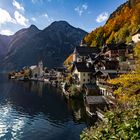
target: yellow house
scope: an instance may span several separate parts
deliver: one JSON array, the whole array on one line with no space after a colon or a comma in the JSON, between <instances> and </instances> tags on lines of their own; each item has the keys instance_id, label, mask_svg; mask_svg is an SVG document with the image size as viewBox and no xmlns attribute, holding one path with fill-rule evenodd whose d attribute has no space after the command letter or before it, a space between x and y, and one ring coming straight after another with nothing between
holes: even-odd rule
<instances>
[{"instance_id":1,"label":"yellow house","mask_svg":"<svg viewBox=\"0 0 140 140\"><path fill-rule=\"evenodd\" d=\"M72 71L72 75L74 83L78 86L76 87L80 87L80 88L84 86L86 84L91 84L95 83L95 78L92 76L95 71L93 66L89 63L83 62L75 62L73 65Z\"/></svg>"}]
</instances>

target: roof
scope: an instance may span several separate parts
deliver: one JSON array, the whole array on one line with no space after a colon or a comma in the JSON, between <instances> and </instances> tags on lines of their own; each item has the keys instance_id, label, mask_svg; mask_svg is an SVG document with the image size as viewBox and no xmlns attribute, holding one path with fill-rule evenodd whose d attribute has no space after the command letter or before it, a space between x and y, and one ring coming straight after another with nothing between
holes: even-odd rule
<instances>
[{"instance_id":1,"label":"roof","mask_svg":"<svg viewBox=\"0 0 140 140\"><path fill-rule=\"evenodd\" d=\"M96 72L93 76L101 76L99 75L109 76L110 79L113 79L118 77L119 72L115 71L111 70L113 71L107 71L109 70L104 71L100 71L100 70Z\"/></svg>"},{"instance_id":2,"label":"roof","mask_svg":"<svg viewBox=\"0 0 140 140\"><path fill-rule=\"evenodd\" d=\"M34 66L30 66L31 71L32 70L36 68L37 66L35 64Z\"/></svg>"},{"instance_id":3,"label":"roof","mask_svg":"<svg viewBox=\"0 0 140 140\"><path fill-rule=\"evenodd\" d=\"M75 48L76 53L77 53L81 56L87 56L92 54L96 54L100 52L100 49L96 47L81 47L79 46Z\"/></svg>"},{"instance_id":4,"label":"roof","mask_svg":"<svg viewBox=\"0 0 140 140\"><path fill-rule=\"evenodd\" d=\"M56 67L52 69L54 69L54 70L59 72L63 72L67 69L63 67Z\"/></svg>"},{"instance_id":5,"label":"roof","mask_svg":"<svg viewBox=\"0 0 140 140\"><path fill-rule=\"evenodd\" d=\"M109 78L112 79L117 78L118 77L118 73L108 73Z\"/></svg>"},{"instance_id":6,"label":"roof","mask_svg":"<svg viewBox=\"0 0 140 140\"><path fill-rule=\"evenodd\" d=\"M127 46L124 42L120 42L116 44L108 44L104 46L103 47L102 52L104 53L109 50L115 50L122 49L126 49L126 45Z\"/></svg>"},{"instance_id":7,"label":"roof","mask_svg":"<svg viewBox=\"0 0 140 140\"><path fill-rule=\"evenodd\" d=\"M88 89L96 89L98 87L94 84L85 84L85 88Z\"/></svg>"},{"instance_id":8,"label":"roof","mask_svg":"<svg viewBox=\"0 0 140 140\"><path fill-rule=\"evenodd\" d=\"M126 45L127 46L124 42L120 42L114 46L118 49L126 49Z\"/></svg>"},{"instance_id":9,"label":"roof","mask_svg":"<svg viewBox=\"0 0 140 140\"><path fill-rule=\"evenodd\" d=\"M103 47L102 52L104 53L109 50L116 50L117 48L116 49L114 44L108 44L104 46Z\"/></svg>"},{"instance_id":10,"label":"roof","mask_svg":"<svg viewBox=\"0 0 140 140\"><path fill-rule=\"evenodd\" d=\"M137 31L132 34L132 36L136 35L136 34L140 33L140 27Z\"/></svg>"},{"instance_id":11,"label":"roof","mask_svg":"<svg viewBox=\"0 0 140 140\"><path fill-rule=\"evenodd\" d=\"M103 96L86 96L86 100L88 104L107 104Z\"/></svg>"},{"instance_id":12,"label":"roof","mask_svg":"<svg viewBox=\"0 0 140 140\"><path fill-rule=\"evenodd\" d=\"M79 72L95 72L95 71L94 67L90 64L88 66L88 63L84 62L76 62L75 61L74 66L78 71Z\"/></svg>"}]
</instances>

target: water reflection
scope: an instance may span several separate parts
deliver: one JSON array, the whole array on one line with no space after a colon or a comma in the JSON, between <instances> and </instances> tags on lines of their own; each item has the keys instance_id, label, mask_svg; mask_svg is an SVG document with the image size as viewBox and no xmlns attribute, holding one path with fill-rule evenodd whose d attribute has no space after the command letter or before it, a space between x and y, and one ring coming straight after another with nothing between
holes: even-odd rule
<instances>
[{"instance_id":1,"label":"water reflection","mask_svg":"<svg viewBox=\"0 0 140 140\"><path fill-rule=\"evenodd\" d=\"M88 121L82 102L73 101L73 100L66 101L64 97L62 96L60 91L50 86L40 82L26 82L12 81L8 81L4 75L0 75L0 139L4 139L8 140L12 139L41 140L79 140L79 136L82 130L87 126L86 123Z\"/></svg>"}]
</instances>

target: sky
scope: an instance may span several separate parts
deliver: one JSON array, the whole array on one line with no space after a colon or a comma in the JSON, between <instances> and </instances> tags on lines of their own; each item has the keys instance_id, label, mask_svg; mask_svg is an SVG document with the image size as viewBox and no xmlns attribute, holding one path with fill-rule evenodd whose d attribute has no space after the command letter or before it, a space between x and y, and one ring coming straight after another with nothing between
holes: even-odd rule
<instances>
[{"instance_id":1,"label":"sky","mask_svg":"<svg viewBox=\"0 0 140 140\"><path fill-rule=\"evenodd\" d=\"M80 28L88 32L90 32L96 28L104 25L109 16L116 8L128 0L0 0L0 34L8 35L12 35L13 34L17 31L23 28L27 28L31 25L33 24L37 26L41 30L45 28L55 21L64 20L68 22L73 26L79 28Z\"/></svg>"}]
</instances>

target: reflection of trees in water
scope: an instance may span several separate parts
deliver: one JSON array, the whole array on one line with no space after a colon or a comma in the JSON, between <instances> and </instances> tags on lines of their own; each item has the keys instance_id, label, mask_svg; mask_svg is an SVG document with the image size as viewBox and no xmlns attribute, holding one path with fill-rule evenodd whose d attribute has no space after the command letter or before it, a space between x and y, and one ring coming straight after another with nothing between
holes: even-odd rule
<instances>
[{"instance_id":1,"label":"reflection of trees in water","mask_svg":"<svg viewBox=\"0 0 140 140\"><path fill-rule=\"evenodd\" d=\"M42 114L43 117L55 123L63 123L68 121L71 117L65 101L58 91L51 87L41 82L23 82L17 81L19 82L12 82L10 88L10 90L8 90L8 100L13 108L16 109L17 113L29 116L31 118L37 117L38 115Z\"/></svg>"},{"instance_id":2,"label":"reflection of trees in water","mask_svg":"<svg viewBox=\"0 0 140 140\"><path fill-rule=\"evenodd\" d=\"M66 101L65 101L63 96L60 95L61 93L57 88L53 87L42 82L32 82L12 81L7 81L7 83L9 85L7 88L7 97L3 97L9 99L5 99L9 101L12 107L12 108L16 109L17 113L29 116L32 120L33 119L40 114L41 114L47 119L55 123L62 123L66 122L72 118L77 123L82 123L90 121L87 119L89 119L86 114L83 102L82 102L75 100L68 100L66 105ZM71 117L71 113L73 114Z\"/></svg>"},{"instance_id":3,"label":"reflection of trees in water","mask_svg":"<svg viewBox=\"0 0 140 140\"><path fill-rule=\"evenodd\" d=\"M85 123L89 126L94 125L94 124L97 120L97 117L93 118L91 118L87 116L85 108L84 103L83 101L75 100L69 99L71 100L67 100L67 104L69 109L72 113L73 117L73 120L78 123L80 123L87 122Z\"/></svg>"}]
</instances>

